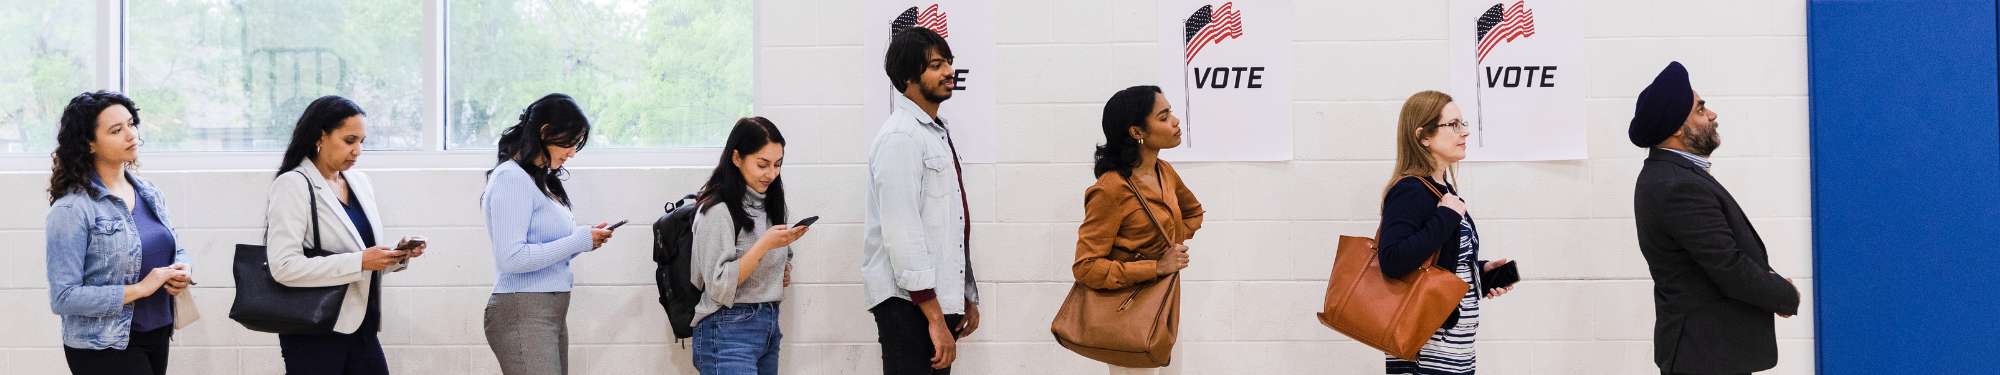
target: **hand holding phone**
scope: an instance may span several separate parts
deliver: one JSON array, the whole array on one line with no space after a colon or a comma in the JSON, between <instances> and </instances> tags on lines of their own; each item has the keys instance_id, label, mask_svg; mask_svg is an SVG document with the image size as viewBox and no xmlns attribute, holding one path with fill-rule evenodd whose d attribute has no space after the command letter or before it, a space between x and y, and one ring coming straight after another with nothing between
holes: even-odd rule
<instances>
[{"instance_id":1,"label":"hand holding phone","mask_svg":"<svg viewBox=\"0 0 2000 375\"><path fill-rule=\"evenodd\" d=\"M426 239L419 237L413 237L407 239L396 247L395 250L400 251L409 251L414 250L426 244Z\"/></svg>"},{"instance_id":2,"label":"hand holding phone","mask_svg":"<svg viewBox=\"0 0 2000 375\"><path fill-rule=\"evenodd\" d=\"M1513 261L1508 261L1505 263L1494 267L1483 274L1484 286L1488 289L1497 289L1510 287L1520 281L1517 262Z\"/></svg>"},{"instance_id":3,"label":"hand holding phone","mask_svg":"<svg viewBox=\"0 0 2000 375\"><path fill-rule=\"evenodd\" d=\"M623 225L628 223L630 220L621 220L621 221L610 225L603 229L608 230L614 230Z\"/></svg>"}]
</instances>

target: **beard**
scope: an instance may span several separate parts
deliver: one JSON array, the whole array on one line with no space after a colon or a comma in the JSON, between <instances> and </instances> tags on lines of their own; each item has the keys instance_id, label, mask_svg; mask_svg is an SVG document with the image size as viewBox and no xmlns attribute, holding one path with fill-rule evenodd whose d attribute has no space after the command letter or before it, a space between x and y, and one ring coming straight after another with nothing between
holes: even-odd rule
<instances>
[{"instance_id":1,"label":"beard","mask_svg":"<svg viewBox=\"0 0 2000 375\"><path fill-rule=\"evenodd\" d=\"M1683 145L1689 152L1705 158L1710 156L1721 144L1719 133L1719 121L1713 121L1707 126L1699 126L1691 124L1687 128L1687 132L1683 133L1680 139Z\"/></svg>"},{"instance_id":2,"label":"beard","mask_svg":"<svg viewBox=\"0 0 2000 375\"><path fill-rule=\"evenodd\" d=\"M919 91L921 91L924 98L931 103L941 103L951 98L953 94L954 89L944 87L943 82L953 79L953 77L948 76L937 84Z\"/></svg>"}]
</instances>

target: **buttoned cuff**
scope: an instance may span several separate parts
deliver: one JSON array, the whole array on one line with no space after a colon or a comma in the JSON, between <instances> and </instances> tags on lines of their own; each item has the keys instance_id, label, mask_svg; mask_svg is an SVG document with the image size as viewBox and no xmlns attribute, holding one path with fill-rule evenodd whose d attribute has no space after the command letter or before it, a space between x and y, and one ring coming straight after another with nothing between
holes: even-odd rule
<instances>
[{"instance_id":1,"label":"buttoned cuff","mask_svg":"<svg viewBox=\"0 0 2000 375\"><path fill-rule=\"evenodd\" d=\"M911 300L913 304L920 304L937 299L936 293L934 289L925 289L923 290L910 291Z\"/></svg>"}]
</instances>

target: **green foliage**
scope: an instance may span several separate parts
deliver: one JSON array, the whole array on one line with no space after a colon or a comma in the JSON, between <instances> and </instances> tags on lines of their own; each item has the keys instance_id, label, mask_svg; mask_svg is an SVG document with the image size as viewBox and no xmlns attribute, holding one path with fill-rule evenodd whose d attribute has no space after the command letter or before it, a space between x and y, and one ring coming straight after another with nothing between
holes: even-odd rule
<instances>
[{"instance_id":1,"label":"green foliage","mask_svg":"<svg viewBox=\"0 0 2000 375\"><path fill-rule=\"evenodd\" d=\"M592 147L706 147L720 144L735 119L750 115L752 107L752 17L750 0L581 1L567 0L469 0L450 3L449 146L456 148L489 148L500 132L518 122L519 112L534 100L549 93L564 93L576 97L593 123Z\"/></svg>"},{"instance_id":2,"label":"green foliage","mask_svg":"<svg viewBox=\"0 0 2000 375\"><path fill-rule=\"evenodd\" d=\"M0 153L45 153L53 151L62 110L71 98L94 87L95 40L94 23L95 6L94 2L78 1L0 0L0 30Z\"/></svg>"},{"instance_id":3,"label":"green foliage","mask_svg":"<svg viewBox=\"0 0 2000 375\"><path fill-rule=\"evenodd\" d=\"M446 144L453 148L490 148L499 132L515 123L520 110L538 97L559 91L577 98L594 124L593 147L705 147L719 144L735 119L752 114L752 0L453 0L448 2ZM140 107L148 148L155 151L274 151L282 148L305 105L321 95L343 95L369 111L370 150L411 150L423 148L423 0L147 0L128 3L126 88ZM96 3L85 1L0 0L0 55L0 152L48 152L61 110L70 97L94 87Z\"/></svg>"},{"instance_id":4,"label":"green foliage","mask_svg":"<svg viewBox=\"0 0 2000 375\"><path fill-rule=\"evenodd\" d=\"M137 1L129 3L128 48L132 53L127 86L143 109L148 124L158 124L149 131L149 147L157 150L220 151L281 151L306 104L323 95L340 95L355 101L368 111L369 135L368 150L421 150L422 108L422 0L233 0L183 1Z\"/></svg>"}]
</instances>

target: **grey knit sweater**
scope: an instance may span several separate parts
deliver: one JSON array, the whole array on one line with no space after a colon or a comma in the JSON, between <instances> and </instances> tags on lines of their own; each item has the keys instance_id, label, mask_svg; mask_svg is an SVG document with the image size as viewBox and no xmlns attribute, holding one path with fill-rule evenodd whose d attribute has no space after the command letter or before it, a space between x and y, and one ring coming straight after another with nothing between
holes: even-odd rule
<instances>
[{"instance_id":1,"label":"grey knit sweater","mask_svg":"<svg viewBox=\"0 0 2000 375\"><path fill-rule=\"evenodd\" d=\"M771 226L765 208L765 195L746 188L743 205L746 213L754 223L751 231L736 232L730 213L725 204L718 204L697 213L693 224L692 263L693 285L703 290L703 295L695 310L694 321L697 325L705 317L724 307L742 303L774 302L782 300L784 269L791 259L789 246L772 249L763 256L750 276L739 285L737 281L740 267L738 262Z\"/></svg>"}]
</instances>

